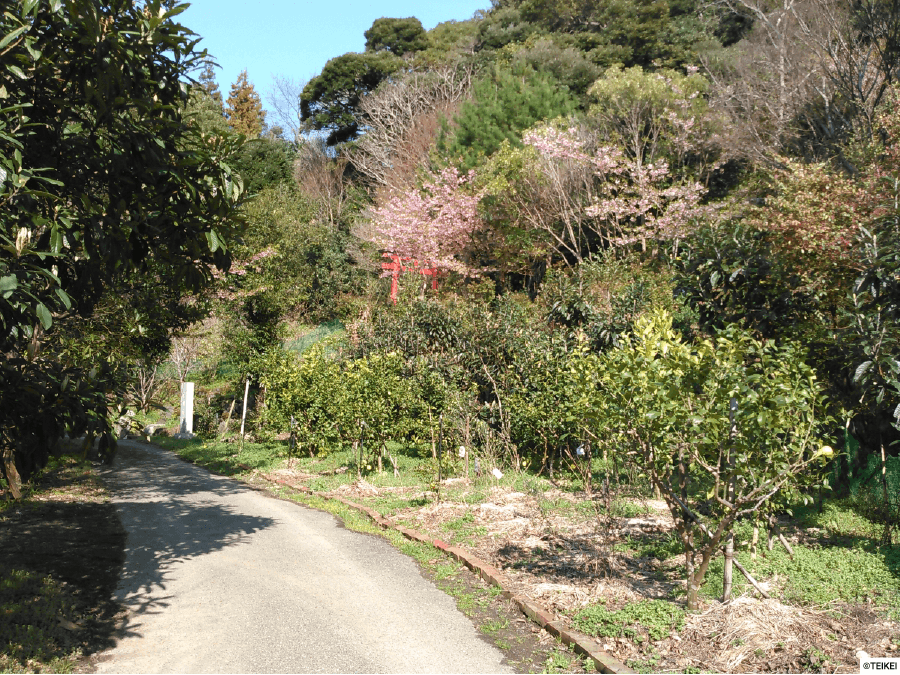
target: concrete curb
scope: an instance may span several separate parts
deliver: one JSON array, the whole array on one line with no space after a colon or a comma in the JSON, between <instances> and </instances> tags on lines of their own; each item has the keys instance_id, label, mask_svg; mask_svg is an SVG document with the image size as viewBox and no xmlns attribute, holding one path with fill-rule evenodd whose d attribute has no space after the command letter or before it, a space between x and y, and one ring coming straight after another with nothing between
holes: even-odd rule
<instances>
[{"instance_id":1,"label":"concrete curb","mask_svg":"<svg viewBox=\"0 0 900 675\"><path fill-rule=\"evenodd\" d=\"M365 514L382 527L394 529L409 539L432 545L463 564L488 583L501 589L501 595L515 604L525 616L568 646L572 647L575 652L592 660L598 672L619 675L630 675L636 672L603 651L599 644L590 638L567 628L546 609L509 591L505 578L500 571L465 550L448 544L441 540L432 538L415 530L398 525L372 509L338 496L327 496L300 485L293 484L281 479L270 477L260 472L259 474L266 480L306 494L338 501ZM251 467L238 463L240 467L247 471L257 471Z\"/></svg>"}]
</instances>

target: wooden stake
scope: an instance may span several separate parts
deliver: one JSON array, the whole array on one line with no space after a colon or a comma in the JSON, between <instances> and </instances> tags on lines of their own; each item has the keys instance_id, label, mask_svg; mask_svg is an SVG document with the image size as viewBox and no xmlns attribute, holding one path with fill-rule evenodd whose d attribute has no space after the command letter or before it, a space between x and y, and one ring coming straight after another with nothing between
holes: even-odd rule
<instances>
[{"instance_id":1,"label":"wooden stake","mask_svg":"<svg viewBox=\"0 0 900 675\"><path fill-rule=\"evenodd\" d=\"M781 531L774 517L770 515L769 518L770 529L776 533L779 540L788 553L792 561L794 558L794 552ZM770 551L771 549L771 532L770 534Z\"/></svg>"},{"instance_id":2,"label":"wooden stake","mask_svg":"<svg viewBox=\"0 0 900 675\"><path fill-rule=\"evenodd\" d=\"M755 519L753 529L751 545L751 559L756 561L757 555L758 544L759 538L759 521Z\"/></svg>"},{"instance_id":3,"label":"wooden stake","mask_svg":"<svg viewBox=\"0 0 900 675\"><path fill-rule=\"evenodd\" d=\"M738 569L753 587L766 599L770 599L770 597L761 587L758 583L748 571L735 559L733 561L734 566Z\"/></svg>"},{"instance_id":4,"label":"wooden stake","mask_svg":"<svg viewBox=\"0 0 900 675\"><path fill-rule=\"evenodd\" d=\"M470 454L471 450L470 433L470 418L467 412L466 414L465 437L465 449L466 471L466 478L469 479L470 475L469 466L470 468Z\"/></svg>"},{"instance_id":5,"label":"wooden stake","mask_svg":"<svg viewBox=\"0 0 900 675\"><path fill-rule=\"evenodd\" d=\"M726 538L726 544L724 550L725 563L723 573L723 602L730 602L733 583L733 572L732 568L735 562L734 557L734 540L733 533L730 531Z\"/></svg>"},{"instance_id":6,"label":"wooden stake","mask_svg":"<svg viewBox=\"0 0 900 675\"><path fill-rule=\"evenodd\" d=\"M388 453L388 457L393 467L393 471L394 475L395 478L399 478L400 473L399 472L398 466L394 458L393 458L392 454Z\"/></svg>"},{"instance_id":7,"label":"wooden stake","mask_svg":"<svg viewBox=\"0 0 900 675\"><path fill-rule=\"evenodd\" d=\"M733 584L734 540L733 529L727 533L724 554L725 560L723 574L723 602L728 602L731 598ZM728 456L728 463L729 471L732 471L734 463L732 441L736 433L736 427L735 416L738 406L736 398L732 397L729 404L729 414L730 422ZM726 496L729 502L733 502L734 483L732 478L726 487Z\"/></svg>"}]
</instances>

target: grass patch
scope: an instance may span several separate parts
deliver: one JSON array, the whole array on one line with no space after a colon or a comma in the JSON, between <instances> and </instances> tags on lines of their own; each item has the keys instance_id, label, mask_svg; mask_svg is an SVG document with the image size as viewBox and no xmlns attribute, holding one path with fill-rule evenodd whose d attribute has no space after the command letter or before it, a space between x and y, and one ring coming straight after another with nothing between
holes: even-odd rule
<instances>
[{"instance_id":1,"label":"grass patch","mask_svg":"<svg viewBox=\"0 0 900 675\"><path fill-rule=\"evenodd\" d=\"M285 341L284 346L285 350L294 351L300 356L313 345L327 338L333 337L337 339L341 338L346 332L342 323L338 321L330 321L332 322L323 323L312 329L293 339Z\"/></svg>"},{"instance_id":2,"label":"grass patch","mask_svg":"<svg viewBox=\"0 0 900 675\"><path fill-rule=\"evenodd\" d=\"M283 465L286 449L282 442L244 443L243 448L237 443L197 439L177 439L166 437L153 437L154 444L174 452L177 456L220 474L233 475L247 472L239 465L244 464L261 471L271 471Z\"/></svg>"},{"instance_id":3,"label":"grass patch","mask_svg":"<svg viewBox=\"0 0 900 675\"><path fill-rule=\"evenodd\" d=\"M494 635L509 626L509 621L503 617L502 619L488 620L480 626L480 630L487 635Z\"/></svg>"},{"instance_id":4,"label":"grass patch","mask_svg":"<svg viewBox=\"0 0 900 675\"><path fill-rule=\"evenodd\" d=\"M638 557L644 557L653 558L662 561L684 553L683 547L676 534L670 532L662 536L639 538L641 539L629 538L628 543L628 547Z\"/></svg>"},{"instance_id":5,"label":"grass patch","mask_svg":"<svg viewBox=\"0 0 900 675\"><path fill-rule=\"evenodd\" d=\"M575 659L572 654L562 648L558 648L550 653L543 666L543 673L566 673L571 671Z\"/></svg>"},{"instance_id":6,"label":"grass patch","mask_svg":"<svg viewBox=\"0 0 900 675\"><path fill-rule=\"evenodd\" d=\"M29 571L0 567L0 662L0 672L73 672L77 653L61 656L69 639L66 630L60 625L60 617L75 615L76 608L72 596L52 577Z\"/></svg>"},{"instance_id":7,"label":"grass patch","mask_svg":"<svg viewBox=\"0 0 900 675\"><path fill-rule=\"evenodd\" d=\"M618 611L611 611L602 604L591 605L577 612L572 619L576 629L586 634L599 637L628 637L638 639L645 635L654 641L663 639L673 632L681 629L684 623L685 611L672 603L661 600L647 600L628 604Z\"/></svg>"},{"instance_id":8,"label":"grass patch","mask_svg":"<svg viewBox=\"0 0 900 675\"><path fill-rule=\"evenodd\" d=\"M824 502L821 514L816 504L794 507L792 511L799 526L806 528L815 527L820 528L830 535L836 537L850 537L871 539L877 541L881 537L883 526L873 523L855 511L852 504L852 500L845 499L841 500L832 500Z\"/></svg>"},{"instance_id":9,"label":"grass patch","mask_svg":"<svg viewBox=\"0 0 900 675\"><path fill-rule=\"evenodd\" d=\"M799 545L793 545L795 556L793 562L780 545L751 561L749 553L741 552L735 555L759 582L773 579L777 573L783 601L822 606L835 602L856 602L871 598L877 605L895 612L900 611L900 550L896 547L879 547L861 541L857 546L816 548ZM721 579L724 562L720 556L711 562L702 593L708 597L717 597L721 587L712 580ZM748 590L748 586L741 576L735 575L734 584L736 594Z\"/></svg>"},{"instance_id":10,"label":"grass patch","mask_svg":"<svg viewBox=\"0 0 900 675\"><path fill-rule=\"evenodd\" d=\"M388 540L403 553L411 557L423 566L429 566L429 561L434 558L438 549L429 544L407 539L401 533L391 529L384 530L370 520L367 516L352 508L340 502L302 493L291 493L282 495L310 507L333 514L341 519L346 527L351 530L380 536Z\"/></svg>"},{"instance_id":11,"label":"grass patch","mask_svg":"<svg viewBox=\"0 0 900 675\"><path fill-rule=\"evenodd\" d=\"M614 517L625 518L634 518L651 514L654 511L648 505L622 499L617 499L611 504L610 515Z\"/></svg>"},{"instance_id":12,"label":"grass patch","mask_svg":"<svg viewBox=\"0 0 900 675\"><path fill-rule=\"evenodd\" d=\"M74 672L84 655L111 645L106 642L110 604L118 566L116 557L124 545L124 536L102 483L91 473L91 462L74 455L50 457L46 466L28 483L21 500L0 502L0 630L0 672Z\"/></svg>"}]
</instances>

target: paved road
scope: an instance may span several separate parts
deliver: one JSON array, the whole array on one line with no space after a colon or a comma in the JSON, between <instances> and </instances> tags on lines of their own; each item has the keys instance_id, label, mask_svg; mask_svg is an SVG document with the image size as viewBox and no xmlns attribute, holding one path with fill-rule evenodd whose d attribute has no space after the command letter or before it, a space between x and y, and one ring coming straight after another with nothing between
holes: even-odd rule
<instances>
[{"instance_id":1,"label":"paved road","mask_svg":"<svg viewBox=\"0 0 900 675\"><path fill-rule=\"evenodd\" d=\"M381 539L344 530L332 516L273 498L185 463L157 447L121 441L114 465L103 472L128 534L125 565L116 596L130 609L125 637L99 659L98 672L354 673L433 672L512 672L502 664L502 653L481 639L472 624L455 608L455 603L421 576L414 563Z\"/></svg>"}]
</instances>

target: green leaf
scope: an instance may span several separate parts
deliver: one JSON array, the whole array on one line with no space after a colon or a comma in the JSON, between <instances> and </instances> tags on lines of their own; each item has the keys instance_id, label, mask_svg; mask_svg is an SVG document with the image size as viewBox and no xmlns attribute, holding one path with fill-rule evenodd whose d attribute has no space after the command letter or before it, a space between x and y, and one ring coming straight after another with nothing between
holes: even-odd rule
<instances>
[{"instance_id":1,"label":"green leaf","mask_svg":"<svg viewBox=\"0 0 900 675\"><path fill-rule=\"evenodd\" d=\"M7 70L15 75L20 79L26 79L27 77L25 73L18 66L12 65L7 65Z\"/></svg>"},{"instance_id":2,"label":"green leaf","mask_svg":"<svg viewBox=\"0 0 900 675\"><path fill-rule=\"evenodd\" d=\"M186 10L189 6L189 4L185 3L176 6L165 14L163 18L165 19L169 19L180 14Z\"/></svg>"},{"instance_id":3,"label":"green leaf","mask_svg":"<svg viewBox=\"0 0 900 675\"><path fill-rule=\"evenodd\" d=\"M5 292L12 291L16 289L18 285L18 281L16 275L8 275L10 276L0 277L0 292Z\"/></svg>"},{"instance_id":4,"label":"green leaf","mask_svg":"<svg viewBox=\"0 0 900 675\"><path fill-rule=\"evenodd\" d=\"M36 313L42 325L45 330L49 329L52 324L52 316L48 309L43 303L39 303L36 308Z\"/></svg>"},{"instance_id":5,"label":"green leaf","mask_svg":"<svg viewBox=\"0 0 900 675\"><path fill-rule=\"evenodd\" d=\"M66 292L60 288L56 288L55 291L56 294L64 305L66 309L71 309L72 303L70 296Z\"/></svg>"},{"instance_id":6,"label":"green leaf","mask_svg":"<svg viewBox=\"0 0 900 675\"><path fill-rule=\"evenodd\" d=\"M0 50L12 42L19 36L29 29L29 25L25 25L7 34L3 39L0 39ZM37 0L26 0L25 5L25 12L27 13L30 9L29 4L33 7L36 1Z\"/></svg>"},{"instance_id":7,"label":"green leaf","mask_svg":"<svg viewBox=\"0 0 900 675\"><path fill-rule=\"evenodd\" d=\"M63 238L57 223L54 223L51 229L50 243L51 251L55 254L59 254L62 248L62 242Z\"/></svg>"},{"instance_id":8,"label":"green leaf","mask_svg":"<svg viewBox=\"0 0 900 675\"><path fill-rule=\"evenodd\" d=\"M213 230L208 231L210 232L206 232L206 238L210 248L210 252L215 252L221 247L221 243L215 231Z\"/></svg>"}]
</instances>

